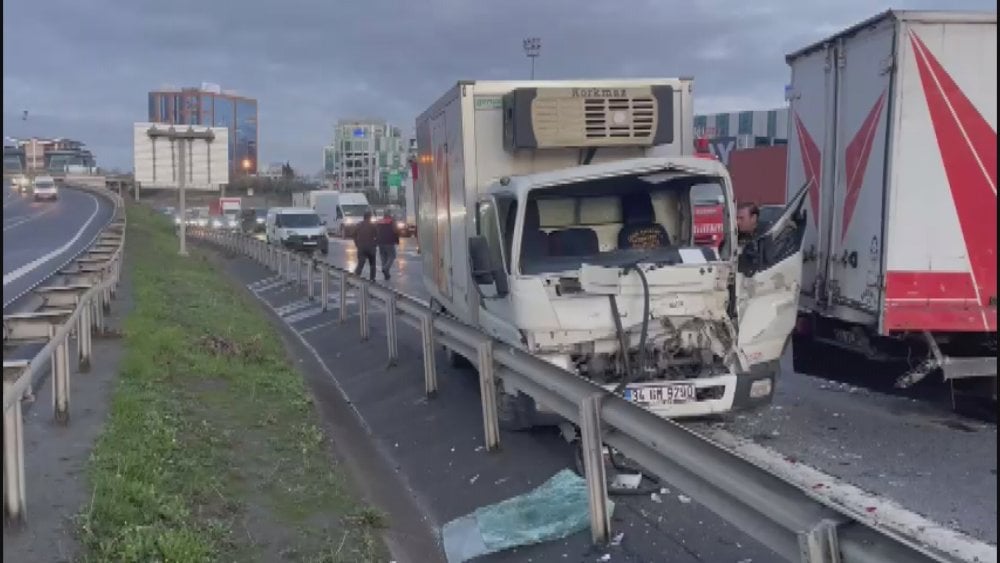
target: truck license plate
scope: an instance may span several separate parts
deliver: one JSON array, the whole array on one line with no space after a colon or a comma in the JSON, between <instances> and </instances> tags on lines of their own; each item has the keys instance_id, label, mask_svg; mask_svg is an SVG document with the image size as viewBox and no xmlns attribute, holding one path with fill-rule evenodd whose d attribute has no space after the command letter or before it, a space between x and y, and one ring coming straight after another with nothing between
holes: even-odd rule
<instances>
[{"instance_id":1,"label":"truck license plate","mask_svg":"<svg viewBox=\"0 0 1000 563\"><path fill-rule=\"evenodd\" d=\"M692 384L672 384L670 385L635 387L626 389L626 400L640 404L646 405L669 404L687 403L695 400L695 386Z\"/></svg>"}]
</instances>

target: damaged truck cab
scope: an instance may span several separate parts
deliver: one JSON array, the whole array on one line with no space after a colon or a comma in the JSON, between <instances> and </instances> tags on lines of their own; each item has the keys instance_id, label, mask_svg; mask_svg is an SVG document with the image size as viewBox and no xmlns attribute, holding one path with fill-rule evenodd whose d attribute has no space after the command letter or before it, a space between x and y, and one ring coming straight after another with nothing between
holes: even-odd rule
<instances>
[{"instance_id":1,"label":"damaged truck cab","mask_svg":"<svg viewBox=\"0 0 1000 563\"><path fill-rule=\"evenodd\" d=\"M736 248L735 209L729 177L721 162L690 155L690 81L673 79L661 82L607 81L588 86L583 83L462 83L417 121L420 153L420 232L425 282L436 307L506 343L528 351L666 417L700 416L768 403L772 397L779 358L795 325L801 268L802 208L805 190L792 198L785 213L766 233L743 248ZM498 411L505 426L516 428L538 424L545 409L504 380ZM722 198L726 221L721 245L707 245L696 235L694 209L706 197Z\"/></svg>"}]
</instances>

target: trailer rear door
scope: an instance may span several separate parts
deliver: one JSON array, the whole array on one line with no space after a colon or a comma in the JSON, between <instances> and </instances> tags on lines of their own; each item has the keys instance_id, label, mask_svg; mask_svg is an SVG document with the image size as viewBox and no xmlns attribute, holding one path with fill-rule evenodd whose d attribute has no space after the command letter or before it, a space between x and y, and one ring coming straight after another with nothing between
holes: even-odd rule
<instances>
[{"instance_id":1,"label":"trailer rear door","mask_svg":"<svg viewBox=\"0 0 1000 563\"><path fill-rule=\"evenodd\" d=\"M882 333L898 331L997 331L997 200L996 183L997 133L997 53L996 14L980 18L903 21L898 38L897 83L894 94L892 164L888 211L884 307L879 328Z\"/></svg>"}]
</instances>

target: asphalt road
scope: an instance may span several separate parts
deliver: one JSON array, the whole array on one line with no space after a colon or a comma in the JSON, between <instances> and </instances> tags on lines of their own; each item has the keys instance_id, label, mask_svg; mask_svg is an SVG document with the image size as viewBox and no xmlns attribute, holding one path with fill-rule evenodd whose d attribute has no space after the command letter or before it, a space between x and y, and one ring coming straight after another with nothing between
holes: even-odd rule
<instances>
[{"instance_id":1,"label":"asphalt road","mask_svg":"<svg viewBox=\"0 0 1000 563\"><path fill-rule=\"evenodd\" d=\"M997 542L997 440L996 425L957 416L939 403L880 393L861 386L795 373L789 369L779 381L772 407L747 414L730 415L721 420L685 422L692 429L705 432L721 429L772 449L781 454L891 500L915 512L993 544ZM413 239L404 239L390 285L417 298L428 299L421 277L422 264ZM841 355L835 364L851 382L870 380L874 388L885 387L875 365ZM329 261L353 269L357 259L352 245L345 240L331 240ZM478 394L468 399L478 404Z\"/></svg>"},{"instance_id":2,"label":"asphalt road","mask_svg":"<svg viewBox=\"0 0 1000 563\"><path fill-rule=\"evenodd\" d=\"M111 218L113 209L107 200L88 193L61 187L57 201L35 202L31 196L14 192L6 183L3 188L3 299L5 313L17 306L18 299L26 292L38 285L87 247Z\"/></svg>"}]
</instances>

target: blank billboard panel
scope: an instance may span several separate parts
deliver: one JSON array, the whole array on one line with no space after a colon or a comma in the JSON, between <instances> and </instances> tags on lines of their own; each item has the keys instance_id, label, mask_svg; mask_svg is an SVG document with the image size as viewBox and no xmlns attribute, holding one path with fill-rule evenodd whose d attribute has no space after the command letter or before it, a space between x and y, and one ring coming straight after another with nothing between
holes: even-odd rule
<instances>
[{"instance_id":1,"label":"blank billboard panel","mask_svg":"<svg viewBox=\"0 0 1000 563\"><path fill-rule=\"evenodd\" d=\"M135 178L143 187L177 189L183 177L186 189L217 190L229 182L229 136L227 128L190 125L176 125L149 123L134 123L134 158Z\"/></svg>"}]
</instances>

